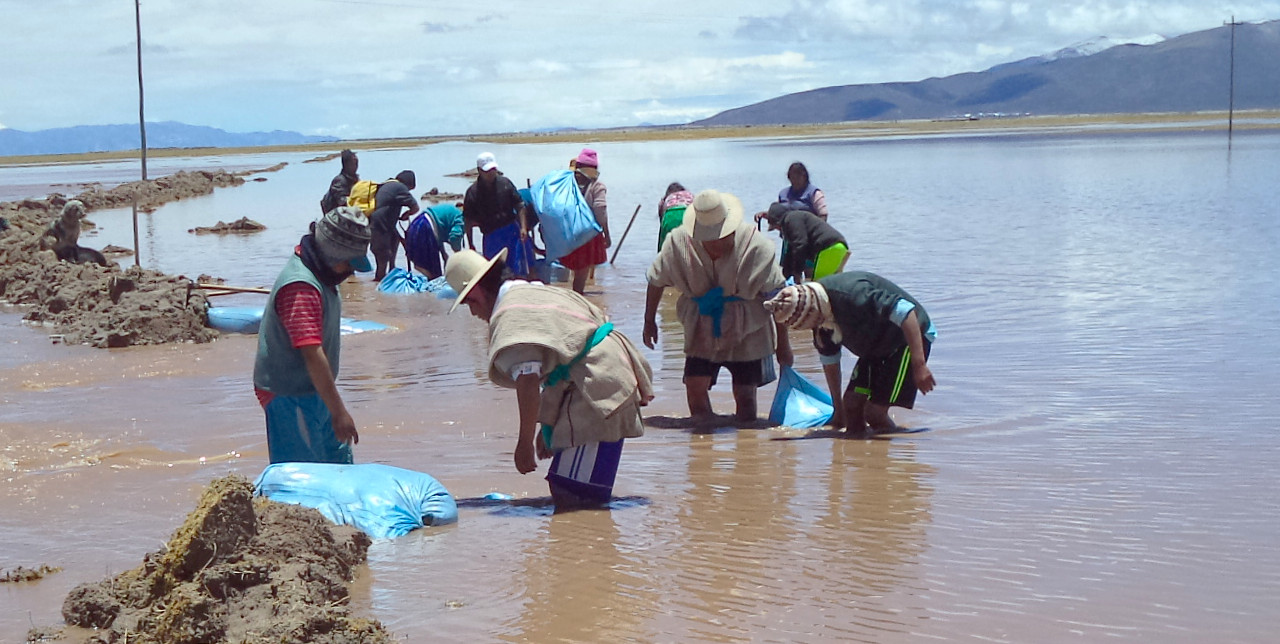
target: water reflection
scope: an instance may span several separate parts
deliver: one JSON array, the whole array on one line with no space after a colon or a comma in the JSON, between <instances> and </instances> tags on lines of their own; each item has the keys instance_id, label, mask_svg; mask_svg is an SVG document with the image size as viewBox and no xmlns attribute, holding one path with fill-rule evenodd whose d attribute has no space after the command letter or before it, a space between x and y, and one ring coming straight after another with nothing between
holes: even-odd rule
<instances>
[{"instance_id":1,"label":"water reflection","mask_svg":"<svg viewBox=\"0 0 1280 644\"><path fill-rule=\"evenodd\" d=\"M524 587L523 608L520 614L504 624L501 639L505 641L559 641L594 642L621 641L634 636L645 617L653 612L660 597L656 589L646 588L641 572L620 550L625 541L614 515L616 510L585 510L553 515L530 543L520 575Z\"/></svg>"}]
</instances>

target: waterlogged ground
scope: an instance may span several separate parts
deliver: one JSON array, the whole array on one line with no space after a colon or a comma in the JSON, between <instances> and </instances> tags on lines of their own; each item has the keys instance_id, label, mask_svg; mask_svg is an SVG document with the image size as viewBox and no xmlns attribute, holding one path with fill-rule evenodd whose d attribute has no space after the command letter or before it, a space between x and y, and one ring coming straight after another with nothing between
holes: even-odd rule
<instances>
[{"instance_id":1,"label":"waterlogged ground","mask_svg":"<svg viewBox=\"0 0 1280 644\"><path fill-rule=\"evenodd\" d=\"M757 211L782 187L788 162L806 161L853 253L850 265L893 278L924 302L941 331L930 361L940 386L898 421L930 431L885 440L791 439L797 432L683 428L680 339L665 301L661 347L647 353L658 375L654 428L627 444L612 509L554 515L543 502L545 482L514 471L515 397L485 381L480 323L430 296L385 296L365 282L344 286L345 315L388 323L397 330L345 339L340 385L361 430L355 458L426 471L463 501L459 523L373 544L350 603L408 640L716 641L1268 641L1280 592L1274 426L1280 407L1266 385L1280 375L1280 346L1266 332L1280 301L1271 172L1280 160L1280 136L1237 134L1230 152L1218 135L1028 136L897 141L761 140L599 144L616 240L637 204L643 204L614 267L600 267L593 290L625 334L640 337L644 277L656 235L655 203L668 181L731 190ZM232 335L212 344L103 350L55 345L12 312L0 316L0 567L55 565L64 569L37 582L0 585L0 641L20 640L31 626L57 623L62 598L72 586L134 567L178 526L208 481L231 472L253 478L267 464L262 422L249 382L255 340ZM336 166L295 162L266 181L167 206L142 220L143 264L174 273L222 275L232 284L266 285L304 227ZM361 174L380 178L413 167L421 188L460 192L466 182L442 176L463 169L483 147L460 142L404 151L363 151ZM520 183L565 164L577 145L493 146L505 171ZM187 235L186 229L247 215L269 227L260 235L221 239ZM132 245L128 212L96 214L101 244ZM798 367L816 380L817 358L797 334ZM517 498L518 505L483 501L494 490ZM722 412L731 408L727 386L713 392Z\"/></svg>"}]
</instances>

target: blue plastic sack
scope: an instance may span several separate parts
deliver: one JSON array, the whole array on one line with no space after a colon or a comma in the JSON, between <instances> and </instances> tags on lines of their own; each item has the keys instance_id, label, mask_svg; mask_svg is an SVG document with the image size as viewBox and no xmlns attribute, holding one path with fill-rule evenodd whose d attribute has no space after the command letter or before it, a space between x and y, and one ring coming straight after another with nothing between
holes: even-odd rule
<instances>
[{"instance_id":1,"label":"blue plastic sack","mask_svg":"<svg viewBox=\"0 0 1280 644\"><path fill-rule=\"evenodd\" d=\"M829 422L834 412L830 395L809 381L789 366L783 366L772 406L770 410L769 420L780 425L797 428L809 428L821 426Z\"/></svg>"},{"instance_id":2,"label":"blue plastic sack","mask_svg":"<svg viewBox=\"0 0 1280 644\"><path fill-rule=\"evenodd\" d=\"M378 291L395 294L418 293L430 291L429 281L424 275L410 272L402 268L396 267L391 269L378 285Z\"/></svg>"},{"instance_id":3,"label":"blue plastic sack","mask_svg":"<svg viewBox=\"0 0 1280 644\"><path fill-rule=\"evenodd\" d=\"M262 307L238 306L224 306L222 307L210 307L207 312L207 322L210 327L225 333L258 334L264 311ZM339 322L342 335L349 335L370 331L387 330L389 326L376 322L342 317Z\"/></svg>"},{"instance_id":4,"label":"blue plastic sack","mask_svg":"<svg viewBox=\"0 0 1280 644\"><path fill-rule=\"evenodd\" d=\"M589 241L602 231L591 210L577 186L572 170L561 170L550 173L536 181L530 189L531 201L538 215L542 238L546 247L546 256L549 261L560 259Z\"/></svg>"},{"instance_id":5,"label":"blue plastic sack","mask_svg":"<svg viewBox=\"0 0 1280 644\"><path fill-rule=\"evenodd\" d=\"M274 501L314 508L334 524L354 526L376 539L401 536L417 528L455 523L457 519L457 503L441 483L425 473L374 463L349 465L321 463L277 463L267 467L254 483L256 493Z\"/></svg>"}]
</instances>

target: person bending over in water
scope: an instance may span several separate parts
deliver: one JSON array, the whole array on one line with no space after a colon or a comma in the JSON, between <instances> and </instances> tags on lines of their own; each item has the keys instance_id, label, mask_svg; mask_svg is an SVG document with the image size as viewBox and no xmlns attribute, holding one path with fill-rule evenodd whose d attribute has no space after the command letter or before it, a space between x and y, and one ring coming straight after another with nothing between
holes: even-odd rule
<instances>
[{"instance_id":1,"label":"person bending over in water","mask_svg":"<svg viewBox=\"0 0 1280 644\"><path fill-rule=\"evenodd\" d=\"M927 362L936 331L924 307L903 289L887 279L869 272L852 271L785 288L763 304L779 322L791 328L816 331L815 340L835 409L831 424L836 428L845 427L847 436L858 437L871 433L891 432L898 428L888 414L890 405L913 409L916 392L926 394L934 389L936 382ZM842 397L839 391L841 376L840 354L843 346L859 357Z\"/></svg>"},{"instance_id":2,"label":"person bending over in water","mask_svg":"<svg viewBox=\"0 0 1280 644\"><path fill-rule=\"evenodd\" d=\"M468 248L451 255L446 266L446 280L459 294L451 312L465 302L473 315L489 324L489 379L498 386L515 390L519 409L518 436L514 457L515 468L523 474L537 470L537 460L553 456L547 479L557 510L609 502L624 439L644 434L640 408L653 399L652 370L643 356L627 337L615 329L603 311L574 291L538 283L504 279L506 248L488 260Z\"/></svg>"}]
</instances>

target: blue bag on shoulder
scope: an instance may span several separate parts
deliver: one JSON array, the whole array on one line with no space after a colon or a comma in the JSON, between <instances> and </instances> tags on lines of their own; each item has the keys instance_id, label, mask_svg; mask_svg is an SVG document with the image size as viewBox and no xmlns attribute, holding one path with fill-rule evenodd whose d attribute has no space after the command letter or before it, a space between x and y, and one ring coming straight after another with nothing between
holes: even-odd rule
<instances>
[{"instance_id":1,"label":"blue bag on shoulder","mask_svg":"<svg viewBox=\"0 0 1280 644\"><path fill-rule=\"evenodd\" d=\"M780 425L797 428L809 428L821 426L829 422L834 412L830 395L812 383L789 366L783 366L772 406L770 410L769 420Z\"/></svg>"},{"instance_id":2,"label":"blue bag on shoulder","mask_svg":"<svg viewBox=\"0 0 1280 644\"><path fill-rule=\"evenodd\" d=\"M418 528L453 523L457 520L457 503L444 486L427 474L377 463L346 465L325 463L291 462L274 464L267 467L254 483L256 493L274 501L314 508L334 524L354 526L375 538L398 537Z\"/></svg>"},{"instance_id":3,"label":"blue bag on shoulder","mask_svg":"<svg viewBox=\"0 0 1280 644\"><path fill-rule=\"evenodd\" d=\"M538 215L542 237L546 247L546 257L549 262L564 257L595 237L602 230L590 208L579 190L572 170L561 170L550 173L536 181L530 190L531 201Z\"/></svg>"}]
</instances>

